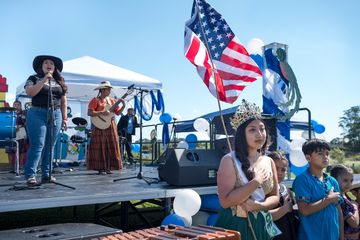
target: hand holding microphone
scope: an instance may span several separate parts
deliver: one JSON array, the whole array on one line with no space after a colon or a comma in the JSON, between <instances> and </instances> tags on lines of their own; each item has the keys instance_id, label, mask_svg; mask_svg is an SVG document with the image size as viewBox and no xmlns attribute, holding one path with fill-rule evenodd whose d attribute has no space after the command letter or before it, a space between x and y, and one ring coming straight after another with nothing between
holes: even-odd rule
<instances>
[{"instance_id":1,"label":"hand holding microphone","mask_svg":"<svg viewBox=\"0 0 360 240\"><path fill-rule=\"evenodd\" d=\"M44 83L50 82L50 81L53 77L52 73L53 75L53 71L48 71L44 77Z\"/></svg>"}]
</instances>

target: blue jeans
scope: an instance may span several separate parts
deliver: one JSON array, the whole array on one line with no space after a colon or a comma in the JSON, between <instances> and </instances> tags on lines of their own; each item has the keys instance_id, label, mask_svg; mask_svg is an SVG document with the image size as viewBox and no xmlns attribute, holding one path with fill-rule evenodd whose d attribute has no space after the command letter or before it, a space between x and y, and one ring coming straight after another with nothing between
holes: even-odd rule
<instances>
[{"instance_id":1,"label":"blue jeans","mask_svg":"<svg viewBox=\"0 0 360 240\"><path fill-rule=\"evenodd\" d=\"M36 175L37 167L41 157L42 160L41 165L41 173L42 177L49 176L49 171L51 162L50 157L50 142L52 143L52 154L51 159L53 159L54 151L54 147L57 141L58 136L61 128L62 120L61 109L54 109L54 115L53 120L54 120L52 136L52 141L50 141L50 110L48 108L32 107L27 112L26 120L26 124L28 131L28 136L30 147L27 154L27 158L24 172L26 180L27 179Z\"/></svg>"}]
</instances>

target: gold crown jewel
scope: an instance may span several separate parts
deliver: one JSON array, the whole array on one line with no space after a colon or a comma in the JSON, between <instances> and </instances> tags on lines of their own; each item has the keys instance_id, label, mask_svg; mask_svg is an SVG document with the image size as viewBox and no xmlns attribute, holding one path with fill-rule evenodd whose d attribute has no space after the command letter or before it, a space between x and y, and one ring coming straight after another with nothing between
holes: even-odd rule
<instances>
[{"instance_id":1,"label":"gold crown jewel","mask_svg":"<svg viewBox=\"0 0 360 240\"><path fill-rule=\"evenodd\" d=\"M243 99L241 103L237 109L233 117L230 121L231 126L236 130L238 127L239 126L245 122L250 119L261 119L261 111L259 107L254 103L251 103Z\"/></svg>"}]
</instances>

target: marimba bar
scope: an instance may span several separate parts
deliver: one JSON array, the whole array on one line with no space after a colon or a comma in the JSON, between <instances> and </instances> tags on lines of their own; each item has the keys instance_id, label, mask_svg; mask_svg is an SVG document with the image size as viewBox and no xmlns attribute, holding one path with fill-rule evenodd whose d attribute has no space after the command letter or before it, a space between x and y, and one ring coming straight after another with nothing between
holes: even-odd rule
<instances>
[{"instance_id":1,"label":"marimba bar","mask_svg":"<svg viewBox=\"0 0 360 240\"><path fill-rule=\"evenodd\" d=\"M240 240L241 238L239 232L216 227L212 227L203 225L188 227L182 227L174 225L168 225L159 227L140 230L124 233L118 233L105 236L89 238L87 239L96 240L132 240L136 239L153 240L176 240L186 239L203 240L214 240L218 239L225 240Z\"/></svg>"}]
</instances>

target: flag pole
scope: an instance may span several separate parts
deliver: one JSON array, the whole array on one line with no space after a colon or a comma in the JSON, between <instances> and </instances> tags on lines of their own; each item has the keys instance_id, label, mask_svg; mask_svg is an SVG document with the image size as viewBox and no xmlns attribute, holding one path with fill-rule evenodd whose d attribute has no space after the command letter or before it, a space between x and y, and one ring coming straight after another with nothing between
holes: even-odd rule
<instances>
[{"instance_id":1,"label":"flag pole","mask_svg":"<svg viewBox=\"0 0 360 240\"><path fill-rule=\"evenodd\" d=\"M215 83L216 93L221 122L225 133L227 142L230 151L231 153L232 149L227 131L225 124L221 107L219 98L218 87L216 79L215 71L216 71L215 65L213 64L213 60L211 54L210 55L210 50L204 28L201 23L202 23L200 15L200 13L198 5L197 0L194 0L196 9L197 11L197 16L199 20L201 31L205 41L205 46L209 54L210 63L211 63L213 71L213 75ZM246 214L247 221L251 231L254 240L257 240L257 238L253 227L248 214ZM240 179L239 173L237 167L236 169L236 164L234 159L233 158L233 163L235 168L236 176L237 174L237 179Z\"/></svg>"},{"instance_id":2,"label":"flag pole","mask_svg":"<svg viewBox=\"0 0 360 240\"><path fill-rule=\"evenodd\" d=\"M209 57L211 65L213 70L212 72L216 90L217 101L220 114L220 117L221 121L226 137L227 142L230 152L232 151L232 146L231 146L227 130L225 124L223 115L221 107L219 98L218 87L216 79L216 74L215 74L217 70L214 65L212 57L210 53L211 52L209 47L207 38L205 33L204 28L201 23L202 23L201 16L200 18L200 13L197 1L195 0L195 5L197 12L197 16L199 20L201 31L205 41L205 46L209 54Z\"/></svg>"}]
</instances>

